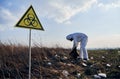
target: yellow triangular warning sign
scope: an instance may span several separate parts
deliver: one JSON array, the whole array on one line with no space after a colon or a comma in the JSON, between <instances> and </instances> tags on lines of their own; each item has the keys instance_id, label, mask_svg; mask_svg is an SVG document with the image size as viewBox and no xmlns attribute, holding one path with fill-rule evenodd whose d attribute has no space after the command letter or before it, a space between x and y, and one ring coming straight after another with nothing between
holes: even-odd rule
<instances>
[{"instance_id":1,"label":"yellow triangular warning sign","mask_svg":"<svg viewBox=\"0 0 120 79\"><path fill-rule=\"evenodd\" d=\"M33 5L31 5L22 17L18 22L16 25L16 27L28 28L33 29L44 30L35 12L32 6Z\"/></svg>"}]
</instances>

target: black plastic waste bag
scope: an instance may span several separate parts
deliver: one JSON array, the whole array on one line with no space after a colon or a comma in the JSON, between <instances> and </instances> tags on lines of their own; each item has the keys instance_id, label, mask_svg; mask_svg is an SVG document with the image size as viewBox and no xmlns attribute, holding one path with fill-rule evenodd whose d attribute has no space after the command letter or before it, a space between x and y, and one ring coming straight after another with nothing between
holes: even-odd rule
<instances>
[{"instance_id":1,"label":"black plastic waste bag","mask_svg":"<svg viewBox=\"0 0 120 79\"><path fill-rule=\"evenodd\" d=\"M76 46L69 54L71 58L76 59L77 57L78 56L79 56L77 52Z\"/></svg>"}]
</instances>

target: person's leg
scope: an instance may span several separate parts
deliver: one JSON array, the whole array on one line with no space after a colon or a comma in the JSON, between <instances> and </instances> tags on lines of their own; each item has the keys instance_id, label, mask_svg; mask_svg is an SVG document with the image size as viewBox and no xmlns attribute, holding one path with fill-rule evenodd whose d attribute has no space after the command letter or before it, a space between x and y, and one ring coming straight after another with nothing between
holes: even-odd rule
<instances>
[{"instance_id":1,"label":"person's leg","mask_svg":"<svg viewBox=\"0 0 120 79\"><path fill-rule=\"evenodd\" d=\"M87 37L86 37L82 39L81 43L81 47L83 51L83 59L89 60L88 57L88 53L85 47L86 47L87 41L88 41Z\"/></svg>"},{"instance_id":2,"label":"person's leg","mask_svg":"<svg viewBox=\"0 0 120 79\"><path fill-rule=\"evenodd\" d=\"M88 58L88 54L86 49L87 48L83 47L83 56L85 60L90 60Z\"/></svg>"},{"instance_id":3,"label":"person's leg","mask_svg":"<svg viewBox=\"0 0 120 79\"><path fill-rule=\"evenodd\" d=\"M83 50L81 46L80 47L80 51L79 56L82 60L83 58Z\"/></svg>"}]
</instances>

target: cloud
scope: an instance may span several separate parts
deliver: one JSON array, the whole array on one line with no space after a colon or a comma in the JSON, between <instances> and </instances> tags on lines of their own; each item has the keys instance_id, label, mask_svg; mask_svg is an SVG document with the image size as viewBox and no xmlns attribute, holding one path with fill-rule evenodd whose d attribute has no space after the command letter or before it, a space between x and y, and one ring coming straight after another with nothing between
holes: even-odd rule
<instances>
[{"instance_id":1,"label":"cloud","mask_svg":"<svg viewBox=\"0 0 120 79\"><path fill-rule=\"evenodd\" d=\"M72 17L81 12L85 12L86 11L90 8L91 8L92 5L98 2L96 1L98 0L73 0L75 1L71 0L53 0L49 2L48 5L48 6L50 10L46 10L49 12L45 13L48 18L53 19L57 22L60 23L64 23L68 21L70 22L71 17Z\"/></svg>"},{"instance_id":2,"label":"cloud","mask_svg":"<svg viewBox=\"0 0 120 79\"><path fill-rule=\"evenodd\" d=\"M115 0L114 2L108 3L104 4L106 3L98 3L98 7L99 7L105 10L108 10L112 8L120 8L120 0Z\"/></svg>"},{"instance_id":3,"label":"cloud","mask_svg":"<svg viewBox=\"0 0 120 79\"><path fill-rule=\"evenodd\" d=\"M112 34L114 35L103 36L105 35L101 36L98 36L93 38L89 38L88 47L99 48L100 48L103 47L101 48L108 47L120 47L120 41L119 43L120 37L120 35L118 34Z\"/></svg>"},{"instance_id":4,"label":"cloud","mask_svg":"<svg viewBox=\"0 0 120 79\"><path fill-rule=\"evenodd\" d=\"M11 29L9 27L13 25L14 27L13 23L16 22L17 19L18 18L14 16L8 9L1 7L0 8L0 15L1 13L0 18L1 18L0 21L0 28L2 28L2 30L8 28L6 29Z\"/></svg>"}]
</instances>

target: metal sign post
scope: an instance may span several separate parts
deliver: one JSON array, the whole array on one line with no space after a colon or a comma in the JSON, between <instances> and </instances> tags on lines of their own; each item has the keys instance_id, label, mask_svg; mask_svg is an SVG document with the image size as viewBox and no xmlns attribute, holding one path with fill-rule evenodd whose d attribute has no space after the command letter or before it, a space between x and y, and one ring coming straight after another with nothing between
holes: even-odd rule
<instances>
[{"instance_id":1,"label":"metal sign post","mask_svg":"<svg viewBox=\"0 0 120 79\"><path fill-rule=\"evenodd\" d=\"M29 31L29 79L31 79L31 28Z\"/></svg>"},{"instance_id":2,"label":"metal sign post","mask_svg":"<svg viewBox=\"0 0 120 79\"><path fill-rule=\"evenodd\" d=\"M41 30L45 31L44 30L35 12L32 6L33 5L31 5L22 17L15 26L18 27L25 28L29 28L30 29L29 32L29 79L31 79L31 29Z\"/></svg>"}]
</instances>

